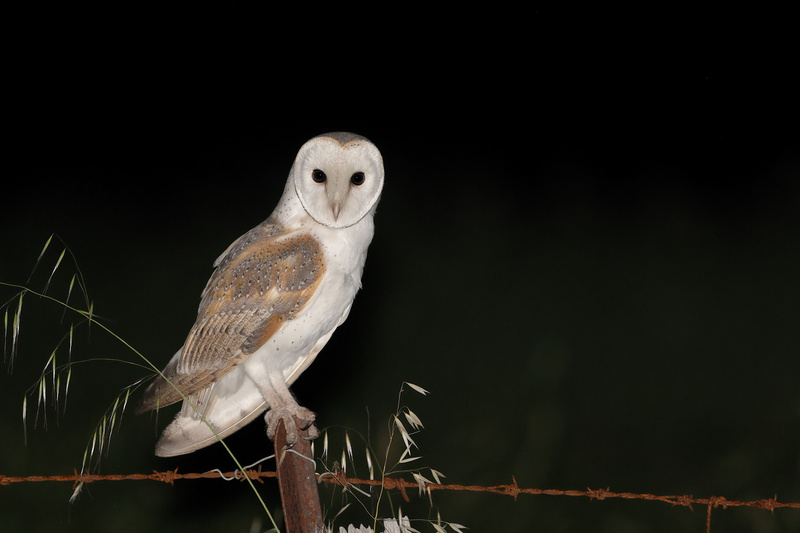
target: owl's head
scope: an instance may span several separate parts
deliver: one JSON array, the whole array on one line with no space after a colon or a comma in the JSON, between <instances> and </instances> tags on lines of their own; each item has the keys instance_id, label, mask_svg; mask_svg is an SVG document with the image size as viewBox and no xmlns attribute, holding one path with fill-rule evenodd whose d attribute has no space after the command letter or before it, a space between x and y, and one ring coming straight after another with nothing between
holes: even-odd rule
<instances>
[{"instance_id":1,"label":"owl's head","mask_svg":"<svg viewBox=\"0 0 800 533\"><path fill-rule=\"evenodd\" d=\"M314 137L302 146L293 165L286 193L290 193L292 184L304 211L317 222L328 227L341 228L352 226L364 218L377 204L383 187L384 173L382 158L376 146L365 138L351 133L337 132Z\"/></svg>"}]
</instances>

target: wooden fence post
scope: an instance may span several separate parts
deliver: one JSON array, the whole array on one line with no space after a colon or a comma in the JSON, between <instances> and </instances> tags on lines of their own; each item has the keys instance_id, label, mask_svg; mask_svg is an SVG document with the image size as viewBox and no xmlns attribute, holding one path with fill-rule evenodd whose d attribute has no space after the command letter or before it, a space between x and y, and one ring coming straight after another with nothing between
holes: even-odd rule
<instances>
[{"instance_id":1,"label":"wooden fence post","mask_svg":"<svg viewBox=\"0 0 800 533\"><path fill-rule=\"evenodd\" d=\"M292 446L290 451L286 447L286 432L283 422L279 422L274 442L277 467L277 476L284 515L285 531L289 533L317 533L323 530L323 521L313 459L311 449L311 443L308 439L308 431L300 428L295 417L299 437L298 441Z\"/></svg>"}]
</instances>

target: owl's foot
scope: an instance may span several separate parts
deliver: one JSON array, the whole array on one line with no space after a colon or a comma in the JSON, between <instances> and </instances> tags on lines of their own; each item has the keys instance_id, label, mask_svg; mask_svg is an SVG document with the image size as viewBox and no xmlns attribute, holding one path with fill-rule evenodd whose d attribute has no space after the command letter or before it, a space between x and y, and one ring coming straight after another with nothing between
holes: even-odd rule
<instances>
[{"instance_id":1,"label":"owl's foot","mask_svg":"<svg viewBox=\"0 0 800 533\"><path fill-rule=\"evenodd\" d=\"M267 436L274 441L280 421L283 421L286 432L286 442L287 446L292 446L300 437L298 430L298 425L301 430L307 430L308 434L308 439L314 439L319 436L319 432L314 423L315 419L315 415L310 409L297 405L291 407L287 406L285 407L271 408L265 415L265 420L267 424Z\"/></svg>"}]
</instances>

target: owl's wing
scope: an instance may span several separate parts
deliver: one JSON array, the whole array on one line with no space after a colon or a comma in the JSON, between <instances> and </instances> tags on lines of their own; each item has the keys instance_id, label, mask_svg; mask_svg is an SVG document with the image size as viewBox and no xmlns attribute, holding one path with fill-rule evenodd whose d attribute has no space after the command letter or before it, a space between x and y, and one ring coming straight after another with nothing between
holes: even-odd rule
<instances>
[{"instance_id":1,"label":"owl's wing","mask_svg":"<svg viewBox=\"0 0 800 533\"><path fill-rule=\"evenodd\" d=\"M169 405L197 392L201 391L227 374L267 342L284 323L295 318L311 298L319 285L325 271L323 256L319 243L310 234L288 232L268 220L241 237L214 263L217 267L203 292L197 320L189 333L182 349L170 362L162 373L146 391L138 413Z\"/></svg>"}]
</instances>

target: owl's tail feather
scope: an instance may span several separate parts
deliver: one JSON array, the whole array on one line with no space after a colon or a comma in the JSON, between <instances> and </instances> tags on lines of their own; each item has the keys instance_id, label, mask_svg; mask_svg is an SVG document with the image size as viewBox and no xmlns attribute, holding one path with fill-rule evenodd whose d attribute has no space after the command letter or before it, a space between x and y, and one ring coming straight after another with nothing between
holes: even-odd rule
<instances>
[{"instance_id":1,"label":"owl's tail feather","mask_svg":"<svg viewBox=\"0 0 800 533\"><path fill-rule=\"evenodd\" d=\"M213 413L209 418L203 419L199 418L194 412L186 414L186 403L174 420L165 429L156 446L155 455L162 457L168 457L186 454L213 444L233 433L253 420L266 410L268 405L265 401L234 422L226 425L218 425L214 422L219 418Z\"/></svg>"}]
</instances>

